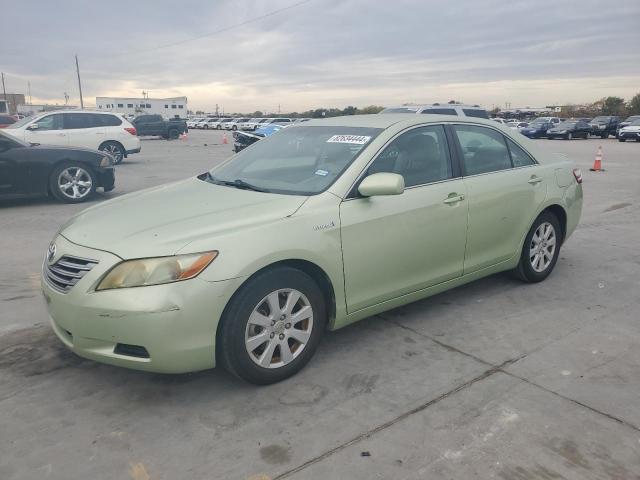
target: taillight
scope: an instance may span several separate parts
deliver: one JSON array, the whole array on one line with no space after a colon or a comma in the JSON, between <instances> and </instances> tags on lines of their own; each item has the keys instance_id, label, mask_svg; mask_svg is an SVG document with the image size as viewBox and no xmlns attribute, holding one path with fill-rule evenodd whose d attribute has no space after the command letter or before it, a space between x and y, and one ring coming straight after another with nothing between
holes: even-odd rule
<instances>
[{"instance_id":1,"label":"taillight","mask_svg":"<svg viewBox=\"0 0 640 480\"><path fill-rule=\"evenodd\" d=\"M123 129L132 135L135 136L137 135L137 131L136 131L135 127L126 127Z\"/></svg>"},{"instance_id":2,"label":"taillight","mask_svg":"<svg viewBox=\"0 0 640 480\"><path fill-rule=\"evenodd\" d=\"M580 169L578 168L574 169L573 170L573 174L578 184L581 184L583 179L582 178L582 173Z\"/></svg>"}]
</instances>

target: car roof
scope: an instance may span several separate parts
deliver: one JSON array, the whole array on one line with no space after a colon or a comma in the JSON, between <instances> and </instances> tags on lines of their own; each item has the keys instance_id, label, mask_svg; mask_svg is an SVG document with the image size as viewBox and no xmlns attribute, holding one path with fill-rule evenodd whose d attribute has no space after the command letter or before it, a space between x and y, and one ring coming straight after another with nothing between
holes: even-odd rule
<instances>
[{"instance_id":1,"label":"car roof","mask_svg":"<svg viewBox=\"0 0 640 480\"><path fill-rule=\"evenodd\" d=\"M304 123L304 126L346 126L376 128L387 128L399 123L409 126L427 123L447 122L466 123L474 123L495 126L497 123L491 120L474 117L433 114L424 114L390 113L385 114L351 115L347 116L333 117L322 119L312 119Z\"/></svg>"}]
</instances>

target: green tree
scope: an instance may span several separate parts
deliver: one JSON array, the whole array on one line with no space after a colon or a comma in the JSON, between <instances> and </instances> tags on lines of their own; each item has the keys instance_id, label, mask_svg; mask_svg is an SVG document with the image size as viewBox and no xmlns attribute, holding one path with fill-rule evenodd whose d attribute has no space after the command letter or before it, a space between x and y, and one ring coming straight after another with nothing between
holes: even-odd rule
<instances>
[{"instance_id":1,"label":"green tree","mask_svg":"<svg viewBox=\"0 0 640 480\"><path fill-rule=\"evenodd\" d=\"M625 107L623 98L612 96L610 96L604 99L602 112L606 115L619 115L624 114Z\"/></svg>"},{"instance_id":2,"label":"green tree","mask_svg":"<svg viewBox=\"0 0 640 480\"><path fill-rule=\"evenodd\" d=\"M352 106L347 106L342 112L343 115L356 115L356 114L358 110L356 107Z\"/></svg>"},{"instance_id":3,"label":"green tree","mask_svg":"<svg viewBox=\"0 0 640 480\"><path fill-rule=\"evenodd\" d=\"M640 92L633 97L629 103L628 108L628 113L631 115L640 115Z\"/></svg>"},{"instance_id":4,"label":"green tree","mask_svg":"<svg viewBox=\"0 0 640 480\"><path fill-rule=\"evenodd\" d=\"M383 110L385 108L384 107L373 105L371 105L358 110L358 114L376 114Z\"/></svg>"},{"instance_id":5,"label":"green tree","mask_svg":"<svg viewBox=\"0 0 640 480\"><path fill-rule=\"evenodd\" d=\"M259 111L255 111L254 113L253 111L252 117L257 118L257 117L261 117L263 116L263 112Z\"/></svg>"}]
</instances>

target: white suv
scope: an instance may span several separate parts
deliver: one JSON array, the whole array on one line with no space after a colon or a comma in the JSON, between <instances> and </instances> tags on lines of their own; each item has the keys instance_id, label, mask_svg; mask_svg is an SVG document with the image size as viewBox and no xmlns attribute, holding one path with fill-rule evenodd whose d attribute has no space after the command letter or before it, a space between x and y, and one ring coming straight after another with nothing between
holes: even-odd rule
<instances>
[{"instance_id":1,"label":"white suv","mask_svg":"<svg viewBox=\"0 0 640 480\"><path fill-rule=\"evenodd\" d=\"M5 132L27 142L48 145L55 145L88 148L108 152L114 158L115 163L119 163L130 154L141 152L141 145L135 127L127 120L120 115L106 112L73 110L71 111L61 111L47 112L26 118L9 126Z\"/></svg>"},{"instance_id":2,"label":"white suv","mask_svg":"<svg viewBox=\"0 0 640 480\"><path fill-rule=\"evenodd\" d=\"M410 105L395 107L387 107L379 113L404 113L427 114L436 114L471 117L489 119L488 112L483 108L477 105L449 104L439 104L426 105Z\"/></svg>"}]
</instances>

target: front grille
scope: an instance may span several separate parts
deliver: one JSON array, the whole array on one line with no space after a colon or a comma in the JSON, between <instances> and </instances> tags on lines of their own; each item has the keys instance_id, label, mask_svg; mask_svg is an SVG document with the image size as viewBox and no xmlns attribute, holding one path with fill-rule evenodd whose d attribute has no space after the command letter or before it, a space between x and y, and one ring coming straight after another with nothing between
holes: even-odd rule
<instances>
[{"instance_id":1,"label":"front grille","mask_svg":"<svg viewBox=\"0 0 640 480\"><path fill-rule=\"evenodd\" d=\"M66 255L64 255L53 264L49 265L45 259L44 275L47 282L52 288L62 293L66 293L99 262L96 260L88 259Z\"/></svg>"}]
</instances>

